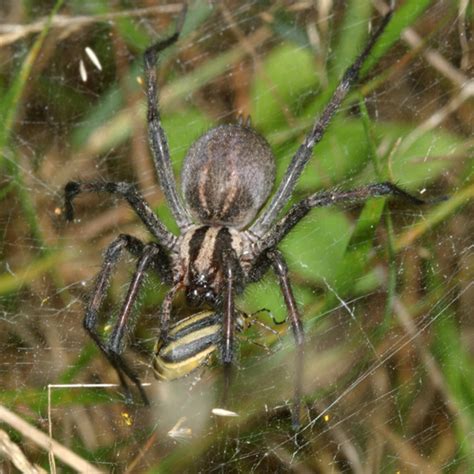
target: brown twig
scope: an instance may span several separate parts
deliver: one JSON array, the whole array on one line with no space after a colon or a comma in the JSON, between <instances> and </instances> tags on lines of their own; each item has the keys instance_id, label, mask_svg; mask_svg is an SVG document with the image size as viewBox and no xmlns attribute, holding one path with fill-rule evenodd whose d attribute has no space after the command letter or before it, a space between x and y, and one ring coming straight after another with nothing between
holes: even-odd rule
<instances>
[{"instance_id":1,"label":"brown twig","mask_svg":"<svg viewBox=\"0 0 474 474\"><path fill-rule=\"evenodd\" d=\"M52 439L46 434L29 423L5 407L0 404L0 421L7 424L27 438L45 450L51 450L54 455L60 460L74 469L80 472L85 472L93 474L102 472L91 464L60 443Z\"/></svg>"}]
</instances>

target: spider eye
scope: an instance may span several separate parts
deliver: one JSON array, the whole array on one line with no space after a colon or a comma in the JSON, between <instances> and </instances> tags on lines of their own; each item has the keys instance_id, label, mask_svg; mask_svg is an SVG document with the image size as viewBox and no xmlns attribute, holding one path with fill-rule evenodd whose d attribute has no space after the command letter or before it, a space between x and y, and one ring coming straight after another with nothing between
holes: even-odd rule
<instances>
[{"instance_id":1,"label":"spider eye","mask_svg":"<svg viewBox=\"0 0 474 474\"><path fill-rule=\"evenodd\" d=\"M205 301L205 296L201 289L195 287L190 289L189 289L186 294L186 299L189 305L193 307L198 307L202 305Z\"/></svg>"},{"instance_id":2,"label":"spider eye","mask_svg":"<svg viewBox=\"0 0 474 474\"><path fill-rule=\"evenodd\" d=\"M206 302L207 301L213 301L214 299L214 295L212 291L208 291L205 295Z\"/></svg>"},{"instance_id":3,"label":"spider eye","mask_svg":"<svg viewBox=\"0 0 474 474\"><path fill-rule=\"evenodd\" d=\"M206 285L204 286L191 286L186 292L186 299L189 305L193 307L198 307L206 304L214 304L216 299L214 292Z\"/></svg>"}]
</instances>

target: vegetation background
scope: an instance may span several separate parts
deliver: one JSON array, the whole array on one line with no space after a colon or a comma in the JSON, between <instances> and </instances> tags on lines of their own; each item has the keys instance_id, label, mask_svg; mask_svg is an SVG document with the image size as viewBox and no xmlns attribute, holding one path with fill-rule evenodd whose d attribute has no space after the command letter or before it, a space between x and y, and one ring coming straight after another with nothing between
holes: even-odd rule
<instances>
[{"instance_id":1,"label":"vegetation background","mask_svg":"<svg viewBox=\"0 0 474 474\"><path fill-rule=\"evenodd\" d=\"M139 316L126 355L149 385L152 408L124 404L120 387L47 387L51 385L117 383L116 375L82 330L83 306L102 260L102 251L118 233L126 233L150 239L127 205L104 195L86 195L77 200L75 223L64 223L62 189L69 180L124 180L136 183L165 223L176 230L155 179L147 143L141 54L151 42L173 31L179 3L85 0L18 2L3 0L0 9L0 471L44 469L53 472L289 472L471 472L474 463L473 276L473 157L472 5L464 0L408 0L396 2L396 14L363 70L363 79L344 103L300 181L294 200L319 189L346 188L388 179L427 199L448 198L420 208L378 198L356 207L315 210L283 243L308 336L305 375L305 406L300 437L291 432L289 410L293 384L293 342L286 324L274 325L267 310L255 316L260 322L240 337L240 354L229 407L240 416L226 419L212 415L223 387L219 363L194 377L168 386L154 381L149 366L157 329L157 313L165 289L151 276L135 313ZM276 154L279 178L315 117L321 111L344 70L359 52L386 5L381 1L191 1L181 40L163 55L159 72L161 110L177 177L186 149L213 124L234 122L239 114L250 115L256 128L267 137ZM273 275L247 289L238 306L248 313L267 308L277 321L284 322L286 312ZM103 313L102 330L105 338L135 265L127 258L118 268ZM179 299L174 309L177 319L189 312ZM85 48L91 48L100 62L97 66Z\"/></svg>"}]
</instances>

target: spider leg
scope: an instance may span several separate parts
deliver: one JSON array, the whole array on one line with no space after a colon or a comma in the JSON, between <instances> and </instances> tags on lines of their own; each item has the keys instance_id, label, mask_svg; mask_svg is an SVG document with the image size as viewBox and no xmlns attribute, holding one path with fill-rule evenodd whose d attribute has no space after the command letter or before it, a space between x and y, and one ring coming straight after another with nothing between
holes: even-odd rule
<instances>
[{"instance_id":1,"label":"spider leg","mask_svg":"<svg viewBox=\"0 0 474 474\"><path fill-rule=\"evenodd\" d=\"M224 372L223 406L226 406L229 392L232 382L233 370L232 365L234 357L234 340L235 318L234 288L235 280L234 270L231 259L224 259L226 260L224 279L225 279L222 303L223 318L222 331L222 341L221 354Z\"/></svg>"},{"instance_id":2,"label":"spider leg","mask_svg":"<svg viewBox=\"0 0 474 474\"><path fill-rule=\"evenodd\" d=\"M389 182L373 184L347 191L318 192L311 195L294 205L280 221L274 225L258 243L259 253L265 250L274 248L290 231L310 210L316 207L326 207L341 203L351 203L360 202L372 197L392 196L403 200L415 205L421 205L426 204L426 202L412 195L395 185Z\"/></svg>"},{"instance_id":3,"label":"spider leg","mask_svg":"<svg viewBox=\"0 0 474 474\"><path fill-rule=\"evenodd\" d=\"M158 218L144 198L136 189L134 185L124 182L102 182L82 183L70 181L65 187L65 215L67 220L72 221L74 217L73 201L80 193L103 192L119 195L125 199L154 237L169 251L173 250L177 238L171 233L170 233Z\"/></svg>"},{"instance_id":4,"label":"spider leg","mask_svg":"<svg viewBox=\"0 0 474 474\"><path fill-rule=\"evenodd\" d=\"M175 43L178 39L183 25L186 12L186 6L184 5L177 23L176 32L171 36L154 44L145 51L144 56L144 67L146 79L146 89L148 108L148 112L147 116L149 141L154 163L158 178L174 217L180 229L185 230L191 223L191 219L182 204L176 188L176 182L173 175L171 164L169 148L165 132L162 126L161 121L158 104L157 76L156 67L159 53Z\"/></svg>"},{"instance_id":5,"label":"spider leg","mask_svg":"<svg viewBox=\"0 0 474 474\"><path fill-rule=\"evenodd\" d=\"M168 341L169 324L171 313L173 300L178 290L182 287L182 283L177 283L171 288L165 296L163 300L161 308L160 321L160 338L165 345Z\"/></svg>"},{"instance_id":6,"label":"spider leg","mask_svg":"<svg viewBox=\"0 0 474 474\"><path fill-rule=\"evenodd\" d=\"M99 348L110 362L108 351L97 330L98 314L101 307L110 282L110 276L124 249L128 250L134 257L138 257L143 253L144 244L139 240L129 235L121 234L118 238L113 241L105 251L104 262L101 270L96 279L95 285L88 303L83 323L84 327ZM128 390L127 384L122 373L119 369L114 361L111 362L117 372L122 385Z\"/></svg>"},{"instance_id":7,"label":"spider leg","mask_svg":"<svg viewBox=\"0 0 474 474\"><path fill-rule=\"evenodd\" d=\"M137 276L141 268L148 263L158 263L155 261L149 262L151 253L155 256L159 248L157 244L146 245L138 239L129 235L122 234L110 244L105 253L104 263L100 272L97 277L94 288L87 306L83 326L98 347L115 369L129 399L131 397L125 375L136 384L145 403L149 404L147 398L136 375L128 367L119 355L120 339L122 338L128 316L126 312L130 313L133 302L130 298L136 298L136 293L138 289ZM108 342L103 341L97 327L99 311L105 297L110 281L111 274L124 249L139 259L135 276L128 293L117 323ZM154 250L151 252L150 247Z\"/></svg>"},{"instance_id":8,"label":"spider leg","mask_svg":"<svg viewBox=\"0 0 474 474\"><path fill-rule=\"evenodd\" d=\"M150 267L159 259L163 251L157 244L152 243L144 246L142 253L137 263L137 266L116 323L108 340L104 345L101 341L99 346L104 352L110 362L116 369L123 384L124 379L123 374L127 376L135 385L139 391L142 399L145 405L149 405L148 399L138 377L121 356L125 347L124 338L125 334L131 330L130 323L130 318L136 301L145 276ZM124 384L127 394L129 394L128 384ZM98 336L96 332L94 339L97 341Z\"/></svg>"},{"instance_id":9,"label":"spider leg","mask_svg":"<svg viewBox=\"0 0 474 474\"><path fill-rule=\"evenodd\" d=\"M130 235L122 234L108 246L105 252L103 265L101 270L96 279L93 291L87 306L85 320L86 329L91 328L95 328L99 310L101 306L109 285L111 274L124 248L128 250L133 256L138 257L142 254L144 246L143 242Z\"/></svg>"},{"instance_id":10,"label":"spider leg","mask_svg":"<svg viewBox=\"0 0 474 474\"><path fill-rule=\"evenodd\" d=\"M233 362L234 344L235 309L234 298L234 273L232 265L228 264L226 270L225 284L223 300L223 337L222 358L224 365L229 365Z\"/></svg>"},{"instance_id":11,"label":"spider leg","mask_svg":"<svg viewBox=\"0 0 474 474\"><path fill-rule=\"evenodd\" d=\"M277 191L274 195L270 203L250 228L250 232L258 236L264 235L270 227L283 207L289 199L295 187L297 181L309 159L311 158L314 146L321 140L329 123L354 83L358 80L360 70L364 62L370 53L376 41L384 30L394 10L390 10L383 18L379 26L372 34L365 48L355 61L345 72L326 107L319 118L315 123L303 142L298 149L288 167Z\"/></svg>"},{"instance_id":12,"label":"spider leg","mask_svg":"<svg viewBox=\"0 0 474 474\"><path fill-rule=\"evenodd\" d=\"M300 424L301 400L303 383L304 341L304 328L299 314L289 278L287 265L281 253L277 249L267 253L268 257L279 280L280 288L283 294L297 348L296 350L295 371L295 387L292 418L292 424L295 431L299 430Z\"/></svg>"}]
</instances>

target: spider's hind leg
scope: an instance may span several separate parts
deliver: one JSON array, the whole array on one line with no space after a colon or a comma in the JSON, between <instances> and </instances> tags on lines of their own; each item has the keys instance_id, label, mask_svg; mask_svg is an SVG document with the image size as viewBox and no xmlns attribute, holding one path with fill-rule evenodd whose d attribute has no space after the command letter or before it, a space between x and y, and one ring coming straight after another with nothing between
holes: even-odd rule
<instances>
[{"instance_id":1,"label":"spider's hind leg","mask_svg":"<svg viewBox=\"0 0 474 474\"><path fill-rule=\"evenodd\" d=\"M299 431L301 424L301 401L303 389L304 351L304 329L290 283L288 272L288 268L282 254L276 250L267 253L274 270L279 280L280 286L284 299L295 340L296 348L294 397L292 415L292 426L295 431Z\"/></svg>"}]
</instances>

